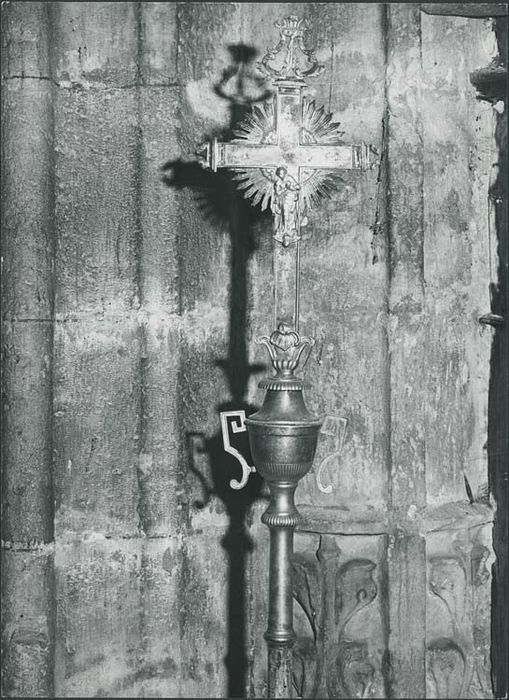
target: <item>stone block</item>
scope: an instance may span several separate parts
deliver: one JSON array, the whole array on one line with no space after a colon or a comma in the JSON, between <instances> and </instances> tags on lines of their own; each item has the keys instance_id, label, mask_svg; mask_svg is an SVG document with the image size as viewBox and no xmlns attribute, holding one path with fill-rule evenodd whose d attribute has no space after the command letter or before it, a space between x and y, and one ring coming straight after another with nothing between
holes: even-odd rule
<instances>
[{"instance_id":1,"label":"stone block","mask_svg":"<svg viewBox=\"0 0 509 700\"><path fill-rule=\"evenodd\" d=\"M2 562L2 697L54 697L53 661L54 655L54 587L53 554L51 545L35 548L2 548L1 558Z\"/></svg>"},{"instance_id":2,"label":"stone block","mask_svg":"<svg viewBox=\"0 0 509 700\"><path fill-rule=\"evenodd\" d=\"M143 465L139 460L140 414L139 336L136 321L114 320L60 323L56 326L54 353L54 422L56 530L60 540L85 535L131 536L137 534L140 526L138 474Z\"/></svg>"},{"instance_id":3,"label":"stone block","mask_svg":"<svg viewBox=\"0 0 509 700\"><path fill-rule=\"evenodd\" d=\"M140 320L141 345L139 427L137 466L139 497L137 508L140 519L140 526L148 536L170 535L177 531L181 520L183 504L186 500L184 463L182 459L181 444L185 437L183 428L179 420L179 375L181 332L178 317L157 315L153 312Z\"/></svg>"},{"instance_id":4,"label":"stone block","mask_svg":"<svg viewBox=\"0 0 509 700\"><path fill-rule=\"evenodd\" d=\"M53 135L52 114L52 87L48 81L14 78L4 82L2 101L2 232L2 254L3 258L2 283L3 311L6 318L19 317L25 319L47 319L51 317L52 299L51 263L53 254L53 180L51 172Z\"/></svg>"},{"instance_id":5,"label":"stone block","mask_svg":"<svg viewBox=\"0 0 509 700\"><path fill-rule=\"evenodd\" d=\"M429 365L435 368L427 377L426 431L429 435L426 448L426 485L428 504L436 504L468 498L464 478L468 480L474 498L481 498L487 486L487 409L491 336L483 332L478 320L490 308L489 283L497 264L495 234L489 225L488 194L494 159L495 140L489 138L493 117L477 99L469 78L469 71L487 58L484 54L489 38L484 24L471 19L422 15L423 67L426 77L423 87L424 179L424 214L428 224L424 241L424 264L426 284L426 302L429 326L425 352ZM461 53L469 63L465 71L449 71L446 67ZM460 102L466 104L465 109L457 110Z\"/></svg>"},{"instance_id":6,"label":"stone block","mask_svg":"<svg viewBox=\"0 0 509 700\"><path fill-rule=\"evenodd\" d=\"M44 2L22 2L4 3L1 10L2 20L2 47L1 54L2 78L33 78L45 80L50 80L49 56L50 52L49 35L49 20L48 3Z\"/></svg>"},{"instance_id":7,"label":"stone block","mask_svg":"<svg viewBox=\"0 0 509 700\"><path fill-rule=\"evenodd\" d=\"M138 198L139 160L139 140L136 90L116 91L60 90L56 105L55 220L56 227L55 286L55 308L57 315L64 317L71 313L116 314L137 307L139 302L136 280L139 230Z\"/></svg>"},{"instance_id":8,"label":"stone block","mask_svg":"<svg viewBox=\"0 0 509 700\"><path fill-rule=\"evenodd\" d=\"M2 328L3 360L3 421L2 460L3 464L2 485L2 536L4 540L20 543L51 541L53 532L53 508L51 467L52 459L51 428L51 395L52 328L49 322L26 321L28 322L4 322Z\"/></svg>"},{"instance_id":9,"label":"stone block","mask_svg":"<svg viewBox=\"0 0 509 700\"><path fill-rule=\"evenodd\" d=\"M138 73L138 30L137 7L133 2L86 2L82 3L60 2L51 6L51 14L53 41L54 78L63 87L103 88L108 87L124 88L135 84Z\"/></svg>"},{"instance_id":10,"label":"stone block","mask_svg":"<svg viewBox=\"0 0 509 700\"><path fill-rule=\"evenodd\" d=\"M174 163L181 158L179 135L182 126L179 107L180 93L177 88L143 87L140 94L141 127L141 154L137 173L140 189L140 225L142 234L138 251L141 299L142 303L150 312L179 313L179 286L181 282L181 264L179 257L182 234L180 216L183 205L182 194L178 185L167 184L165 167L169 162ZM170 182L173 174L168 174Z\"/></svg>"},{"instance_id":11,"label":"stone block","mask_svg":"<svg viewBox=\"0 0 509 700\"><path fill-rule=\"evenodd\" d=\"M57 696L80 697L93 694L104 697L223 697L224 677L221 660L223 648L225 612L224 607L225 569L215 532L213 537L192 535L184 540L178 537L150 539L143 538L98 540L57 546L56 563L57 597Z\"/></svg>"},{"instance_id":12,"label":"stone block","mask_svg":"<svg viewBox=\"0 0 509 700\"><path fill-rule=\"evenodd\" d=\"M119 540L115 539L57 545L56 557L57 641L56 656L56 695L64 697L80 697L92 695L103 697L165 697L178 695L178 670L180 659L178 596L178 572L174 562L178 547L176 540L134 538Z\"/></svg>"},{"instance_id":13,"label":"stone block","mask_svg":"<svg viewBox=\"0 0 509 700\"><path fill-rule=\"evenodd\" d=\"M140 5L140 32L141 54L140 68L141 78L144 85L156 85L167 86L177 83L177 51L178 39L177 8L178 2L145 2Z\"/></svg>"}]
</instances>

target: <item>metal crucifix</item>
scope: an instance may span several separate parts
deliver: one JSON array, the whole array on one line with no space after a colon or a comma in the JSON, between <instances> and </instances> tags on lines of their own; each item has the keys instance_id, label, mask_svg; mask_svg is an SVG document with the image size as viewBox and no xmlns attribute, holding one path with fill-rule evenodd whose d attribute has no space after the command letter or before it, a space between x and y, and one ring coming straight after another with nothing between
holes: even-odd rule
<instances>
[{"instance_id":1,"label":"metal crucifix","mask_svg":"<svg viewBox=\"0 0 509 700\"><path fill-rule=\"evenodd\" d=\"M316 60L315 53L304 46L305 20L291 16L276 23L281 35L279 43L268 51L258 66L274 83L276 91L272 100L254 107L251 113L234 131L236 138L229 142L212 141L203 145L198 154L203 167L215 171L219 168L227 168L235 172L234 177L245 196L265 210L269 204L274 216L274 240L293 250L286 252L275 245L274 262L275 283L280 288L275 292L274 321L275 328L281 323L299 330L300 244L303 229L308 223L307 212L325 196L330 196L337 184L339 171L369 168L369 147L365 145L344 145L341 141L342 133L331 115L304 96L305 79L319 75L325 67Z\"/></svg>"},{"instance_id":2,"label":"metal crucifix","mask_svg":"<svg viewBox=\"0 0 509 700\"><path fill-rule=\"evenodd\" d=\"M307 26L304 20L292 15L275 24L281 30L278 45L268 50L258 67L273 81L275 88L273 99L255 107L236 129L232 142L212 141L202 146L198 155L203 166L215 171L219 168L230 168L245 197L265 210L269 205L274 216L274 331L255 340L267 347L275 374L259 383L266 393L262 409L246 418L243 411L228 411L221 418L225 449L234 455L236 451L229 443L228 428L231 423L234 433L247 430L255 467L250 466L242 456L238 456L243 472L242 481L231 480L231 488L242 488L255 468L268 483L272 499L261 520L269 527L270 541L268 627L265 636L268 647L268 696L272 698L292 698L292 651L295 635L293 627L292 573L293 533L303 519L294 504L294 493L299 481L312 467L321 421L307 410L303 397L304 381L295 375L303 351L314 344L314 339L299 335L300 248L310 209L335 190L340 171L367 168L370 148L364 145L344 145L341 141L342 133L331 115L304 96L305 79L318 75L324 68L303 41Z\"/></svg>"}]
</instances>

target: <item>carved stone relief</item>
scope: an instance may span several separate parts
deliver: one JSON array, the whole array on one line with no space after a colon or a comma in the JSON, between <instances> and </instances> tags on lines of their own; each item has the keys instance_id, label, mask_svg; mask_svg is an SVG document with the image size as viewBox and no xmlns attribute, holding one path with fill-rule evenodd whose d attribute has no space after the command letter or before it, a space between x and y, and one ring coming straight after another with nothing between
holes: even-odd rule
<instances>
[{"instance_id":1,"label":"carved stone relief","mask_svg":"<svg viewBox=\"0 0 509 700\"><path fill-rule=\"evenodd\" d=\"M296 641L294 649L294 696L302 698L386 698L385 664L387 624L383 615L383 580L384 536L358 536L316 535L299 533L300 542L293 560ZM490 675L490 599L492 550L491 545L491 524L460 530L444 530L427 534L426 691L426 698L493 698ZM368 544L373 540L379 540L378 548Z\"/></svg>"},{"instance_id":2,"label":"carved stone relief","mask_svg":"<svg viewBox=\"0 0 509 700\"><path fill-rule=\"evenodd\" d=\"M489 675L490 617L490 574L486 565L491 553L487 537L491 528L484 526L465 531L431 533L427 539L428 577L426 672L426 698L492 698L493 694Z\"/></svg>"},{"instance_id":3,"label":"carved stone relief","mask_svg":"<svg viewBox=\"0 0 509 700\"><path fill-rule=\"evenodd\" d=\"M337 536L321 535L317 551L307 550L295 553L293 563L294 597L300 610L305 616L306 624L297 626L298 637L294 649L294 689L296 697L307 698L381 698L386 696L381 670L381 658L383 651L376 644L383 634L379 607L373 603L379 596L379 568L376 556L360 557L357 552L352 556L340 548Z\"/></svg>"}]
</instances>

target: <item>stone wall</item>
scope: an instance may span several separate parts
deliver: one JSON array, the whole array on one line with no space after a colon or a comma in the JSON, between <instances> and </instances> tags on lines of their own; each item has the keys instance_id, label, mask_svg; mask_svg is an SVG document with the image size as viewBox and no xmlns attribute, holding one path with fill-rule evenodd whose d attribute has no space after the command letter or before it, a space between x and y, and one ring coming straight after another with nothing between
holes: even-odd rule
<instances>
[{"instance_id":1,"label":"stone wall","mask_svg":"<svg viewBox=\"0 0 509 700\"><path fill-rule=\"evenodd\" d=\"M271 329L272 243L269 218L239 197L227 176L206 174L195 164L197 145L215 134L230 139L232 127L266 88L257 79L253 57L278 39L272 22L294 12L310 19L310 38L327 70L309 86L312 95L341 121L345 143L373 142L383 154L381 169L345 175L341 190L310 215L309 238L303 249L302 328L318 340L305 372L313 387L306 401L333 426L346 425L343 445L334 428L321 434L315 467L298 488L297 501L309 524L296 538L296 687L307 697L455 697L492 697L489 669L492 502L488 501L488 394L492 337L477 321L490 307L489 287L498 266L496 231L488 222L488 193L497 146L493 108L477 99L469 74L493 60L498 50L489 20L424 15L415 4L15 2L2 5L2 169L4 411L3 424L3 683L5 696L84 697L233 697L264 694L268 531L259 522L265 491L256 476L246 491L234 492L227 485L241 470L221 449L218 410L259 407L257 383L266 368L252 338ZM324 620L319 629L308 628L311 607ZM242 100L232 73L243 69ZM355 603L358 590L368 592L361 607Z\"/></svg>"}]
</instances>

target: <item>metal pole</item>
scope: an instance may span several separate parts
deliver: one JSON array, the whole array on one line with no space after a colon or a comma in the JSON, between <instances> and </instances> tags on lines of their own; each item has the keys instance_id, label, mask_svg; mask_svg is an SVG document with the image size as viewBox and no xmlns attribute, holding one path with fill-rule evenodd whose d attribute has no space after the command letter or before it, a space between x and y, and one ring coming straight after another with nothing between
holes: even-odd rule
<instances>
[{"instance_id":1,"label":"metal pole","mask_svg":"<svg viewBox=\"0 0 509 700\"><path fill-rule=\"evenodd\" d=\"M270 528L269 596L268 628L265 634L268 650L268 698L292 698L292 651L295 638L293 627L292 564L294 529L300 518L293 502L293 495L298 482L275 482L270 484L271 504L261 520Z\"/></svg>"},{"instance_id":2,"label":"metal pole","mask_svg":"<svg viewBox=\"0 0 509 700\"><path fill-rule=\"evenodd\" d=\"M278 373L275 377L263 380L259 386L267 390L262 409L245 420L249 436L251 451L257 470L268 483L271 496L269 505L261 519L270 529L268 628L264 636L268 646L268 698L292 698L292 653L295 636L293 628L293 608L292 563L294 530L303 520L294 503L294 493L299 481L311 469L321 421L307 411L302 394L303 382L292 374L298 363L298 356L294 353L293 360L273 358L273 363ZM273 343L279 341L284 346L284 340L278 337L293 334L289 337L295 341L298 353L311 339L294 338L295 331L278 332L271 335ZM274 349L270 342L266 346Z\"/></svg>"}]
</instances>

